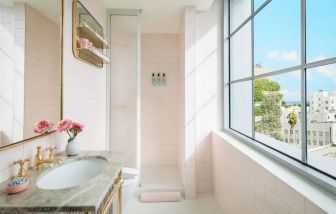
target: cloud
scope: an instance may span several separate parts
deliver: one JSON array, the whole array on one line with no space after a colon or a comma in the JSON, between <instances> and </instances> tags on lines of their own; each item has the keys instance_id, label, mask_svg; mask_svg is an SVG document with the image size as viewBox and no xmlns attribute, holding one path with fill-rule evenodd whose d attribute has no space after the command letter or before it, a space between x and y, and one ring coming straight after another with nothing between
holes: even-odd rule
<instances>
[{"instance_id":1,"label":"cloud","mask_svg":"<svg viewBox=\"0 0 336 214\"><path fill-rule=\"evenodd\" d=\"M336 64L330 64L328 65L327 65L316 67L316 71L320 74L329 78L331 78L336 84ZM316 58L312 61L317 61L324 60L327 58L323 56L321 56Z\"/></svg>"},{"instance_id":2,"label":"cloud","mask_svg":"<svg viewBox=\"0 0 336 214\"><path fill-rule=\"evenodd\" d=\"M286 89L283 89L281 92L283 95L284 96L283 99L288 102L297 102L301 100L301 91L290 91Z\"/></svg>"},{"instance_id":3,"label":"cloud","mask_svg":"<svg viewBox=\"0 0 336 214\"><path fill-rule=\"evenodd\" d=\"M288 75L289 75L297 80L299 80L300 82L301 78L301 71L296 71L294 72L289 72ZM307 81L311 81L312 80L312 76L311 72L306 72L306 77Z\"/></svg>"},{"instance_id":4,"label":"cloud","mask_svg":"<svg viewBox=\"0 0 336 214\"><path fill-rule=\"evenodd\" d=\"M336 83L336 66L335 64L331 64L329 65L321 66L316 68L317 72L320 73L320 74L330 78Z\"/></svg>"},{"instance_id":5,"label":"cloud","mask_svg":"<svg viewBox=\"0 0 336 214\"><path fill-rule=\"evenodd\" d=\"M266 54L266 57L269 59L280 61L297 62L299 61L297 52L295 51L285 52L281 52L277 50L272 50Z\"/></svg>"}]
</instances>

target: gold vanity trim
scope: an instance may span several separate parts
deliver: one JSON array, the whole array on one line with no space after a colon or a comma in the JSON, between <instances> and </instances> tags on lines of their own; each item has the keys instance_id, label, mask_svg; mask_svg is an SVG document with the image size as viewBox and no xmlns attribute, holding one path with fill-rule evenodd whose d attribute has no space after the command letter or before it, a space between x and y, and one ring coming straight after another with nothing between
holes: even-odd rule
<instances>
[{"instance_id":1,"label":"gold vanity trim","mask_svg":"<svg viewBox=\"0 0 336 214\"><path fill-rule=\"evenodd\" d=\"M108 197L106 202L103 206L101 212L101 214L109 214L109 210L113 203L114 197L115 199L116 194L118 194L118 214L122 214L122 187L123 181L122 176L122 172L121 170L118 174L118 176L115 181L113 186L113 190Z\"/></svg>"}]
</instances>

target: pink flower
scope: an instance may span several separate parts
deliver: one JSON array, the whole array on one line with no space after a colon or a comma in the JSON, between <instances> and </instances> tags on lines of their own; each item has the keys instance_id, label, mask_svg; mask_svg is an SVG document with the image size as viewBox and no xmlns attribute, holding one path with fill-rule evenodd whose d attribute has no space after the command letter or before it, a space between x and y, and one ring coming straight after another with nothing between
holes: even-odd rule
<instances>
[{"instance_id":1,"label":"pink flower","mask_svg":"<svg viewBox=\"0 0 336 214\"><path fill-rule=\"evenodd\" d=\"M42 121L38 121L35 125L34 130L35 133L43 134L47 133L52 127L54 125L47 120L40 120Z\"/></svg>"},{"instance_id":2,"label":"pink flower","mask_svg":"<svg viewBox=\"0 0 336 214\"><path fill-rule=\"evenodd\" d=\"M84 125L78 122L73 122L72 127L72 129L78 133L82 131L84 127Z\"/></svg>"},{"instance_id":3,"label":"pink flower","mask_svg":"<svg viewBox=\"0 0 336 214\"><path fill-rule=\"evenodd\" d=\"M73 126L73 122L71 120L67 119L64 119L60 121L57 128L59 132L65 131L69 131L72 127Z\"/></svg>"}]
</instances>

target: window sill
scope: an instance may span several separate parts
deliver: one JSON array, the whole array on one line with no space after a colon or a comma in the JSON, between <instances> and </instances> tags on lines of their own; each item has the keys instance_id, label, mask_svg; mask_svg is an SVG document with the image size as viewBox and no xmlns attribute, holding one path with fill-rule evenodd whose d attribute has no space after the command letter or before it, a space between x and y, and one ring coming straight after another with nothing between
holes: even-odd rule
<instances>
[{"instance_id":1,"label":"window sill","mask_svg":"<svg viewBox=\"0 0 336 214\"><path fill-rule=\"evenodd\" d=\"M322 209L329 213L334 213L336 209L336 182L335 180L312 169L306 166L256 142L250 139L239 136L234 131L226 130L225 132L221 131L214 131L215 134L253 160L262 166L276 177L286 183L306 198L313 202Z\"/></svg>"}]
</instances>

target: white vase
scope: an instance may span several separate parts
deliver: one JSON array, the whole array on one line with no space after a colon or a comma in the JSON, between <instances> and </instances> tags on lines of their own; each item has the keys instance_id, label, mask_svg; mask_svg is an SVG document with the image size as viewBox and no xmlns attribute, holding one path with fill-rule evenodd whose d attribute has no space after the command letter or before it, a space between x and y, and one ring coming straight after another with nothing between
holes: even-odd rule
<instances>
[{"instance_id":1,"label":"white vase","mask_svg":"<svg viewBox=\"0 0 336 214\"><path fill-rule=\"evenodd\" d=\"M74 156L79 154L79 146L76 140L73 140L71 141L66 145L65 152L68 156Z\"/></svg>"}]
</instances>

